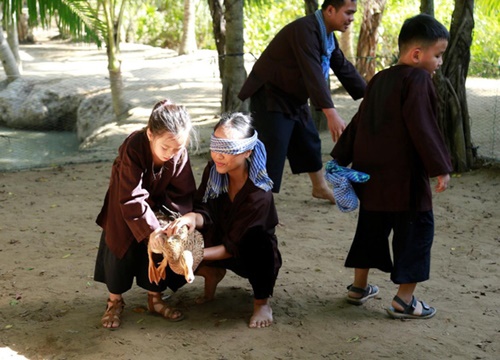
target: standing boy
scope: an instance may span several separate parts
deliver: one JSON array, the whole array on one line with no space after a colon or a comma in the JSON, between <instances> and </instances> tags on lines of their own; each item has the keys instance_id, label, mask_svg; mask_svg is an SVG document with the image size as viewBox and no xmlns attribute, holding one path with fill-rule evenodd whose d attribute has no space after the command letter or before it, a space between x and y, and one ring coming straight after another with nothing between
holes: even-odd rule
<instances>
[{"instance_id":1,"label":"standing boy","mask_svg":"<svg viewBox=\"0 0 500 360\"><path fill-rule=\"evenodd\" d=\"M353 99L361 99L367 84L354 67L344 56L333 33L335 31L345 32L352 21L357 10L357 2L353 0L325 0L321 8L313 14L298 19L285 26L269 44L256 63L238 95L241 100L251 98L250 107L260 139L265 145L268 156L267 161L267 171L274 184L272 192L279 193L286 157L294 174L308 173L312 184L312 196L335 202L332 191L326 182L322 170L321 142L309 109L308 100L325 114L333 141L337 141L346 125L335 109L328 84L329 70L332 70Z\"/></svg>"},{"instance_id":2,"label":"standing boy","mask_svg":"<svg viewBox=\"0 0 500 360\"><path fill-rule=\"evenodd\" d=\"M405 21L400 32L398 42L400 55L397 65L380 72L371 80L359 109L330 154L341 165L352 164L352 168L370 174L370 181L354 185L360 201L360 208L356 233L345 263L346 267L354 268L354 283L348 287L347 301L358 306L378 294L378 286L368 284L369 268L375 268L391 273L391 280L399 285L397 293L387 311L393 318L429 318L435 315L436 310L413 296L417 283L429 280L430 254L434 232L431 191L429 177L437 177L436 193L444 191L447 187L452 169L450 158L437 124L437 99L431 76L442 65L442 57L448 45L449 34L446 28L431 16L420 14ZM392 230L393 234L392 246L393 262L390 255L389 236Z\"/></svg>"}]
</instances>

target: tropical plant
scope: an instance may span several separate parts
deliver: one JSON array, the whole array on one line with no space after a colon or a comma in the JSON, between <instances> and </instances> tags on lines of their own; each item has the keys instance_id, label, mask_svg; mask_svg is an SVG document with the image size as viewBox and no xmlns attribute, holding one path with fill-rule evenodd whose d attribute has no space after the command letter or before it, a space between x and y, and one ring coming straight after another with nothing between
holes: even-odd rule
<instances>
[{"instance_id":1,"label":"tropical plant","mask_svg":"<svg viewBox=\"0 0 500 360\"><path fill-rule=\"evenodd\" d=\"M138 3L134 3L130 5L134 7L132 11L133 16L129 20L130 28L134 30L134 41L153 46L174 49L179 49L182 39L183 34L184 2L176 0L166 0L162 1L154 0L148 0ZM204 1L194 1L195 30L195 40L198 48L209 49L214 49L214 41L211 31L212 25L209 13L209 4Z\"/></svg>"},{"instance_id":2,"label":"tropical plant","mask_svg":"<svg viewBox=\"0 0 500 360\"><path fill-rule=\"evenodd\" d=\"M272 6L263 3L263 1L254 1L245 2L244 13L244 46L245 52L252 54L258 58L270 41L284 25L300 17L304 16L305 11L304 0L278 0L274 1ZM265 18L265 21L260 20Z\"/></svg>"},{"instance_id":3,"label":"tropical plant","mask_svg":"<svg viewBox=\"0 0 500 360\"><path fill-rule=\"evenodd\" d=\"M173 49L177 48L180 41L181 36L183 9L179 1L171 1L167 0L164 7L168 7L168 11L162 7L157 7L156 4L148 3L144 3L139 7L135 21L137 41L148 45Z\"/></svg>"},{"instance_id":4,"label":"tropical plant","mask_svg":"<svg viewBox=\"0 0 500 360\"><path fill-rule=\"evenodd\" d=\"M32 25L40 25L43 27L51 27L53 18L57 17L60 23L59 28L70 34L76 39L88 42L94 42L101 47L103 36L101 35L107 31L105 23L100 20L96 9L97 5L97 1L78 0L10 0L11 8L11 12L21 9L23 6L27 6L28 12L28 22ZM5 5L9 1L3 1Z\"/></svg>"},{"instance_id":5,"label":"tropical plant","mask_svg":"<svg viewBox=\"0 0 500 360\"><path fill-rule=\"evenodd\" d=\"M473 34L474 41L471 46L472 61L470 65L469 74L481 77L500 78L500 21L498 21L500 15L500 11L495 0L477 0L475 10L475 26Z\"/></svg>"},{"instance_id":6,"label":"tropical plant","mask_svg":"<svg viewBox=\"0 0 500 360\"><path fill-rule=\"evenodd\" d=\"M0 54L0 59L5 63L4 70L7 76L8 82L12 81L21 76L19 69L21 65L19 61L16 62L16 55L18 51L17 32L17 19L21 16L23 7L25 4L28 8L28 20L31 25L39 24L43 26L49 26L54 15L58 14L59 18L63 19L61 28L87 41L94 41L100 46L101 42L98 34L103 28L93 13L87 7L83 5L83 1L73 0L75 4L69 5L69 1L63 0L5 0L1 2L3 18L3 25L7 31L10 40L8 45L2 42L2 50ZM2 31L2 39L5 40L3 36Z\"/></svg>"}]
</instances>

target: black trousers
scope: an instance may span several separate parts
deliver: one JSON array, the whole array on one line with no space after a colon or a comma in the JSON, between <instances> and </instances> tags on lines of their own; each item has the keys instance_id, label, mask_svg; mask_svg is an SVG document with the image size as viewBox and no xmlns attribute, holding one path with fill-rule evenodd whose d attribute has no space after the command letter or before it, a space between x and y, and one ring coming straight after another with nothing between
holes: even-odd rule
<instances>
[{"instance_id":1,"label":"black trousers","mask_svg":"<svg viewBox=\"0 0 500 360\"><path fill-rule=\"evenodd\" d=\"M105 233L102 231L95 267L94 276L94 280L100 282L105 283L110 293L117 294L122 294L132 288L134 276L138 286L146 290L154 292L163 292L168 286L172 291L176 291L186 283L184 276L174 273L169 266L166 270L166 280L161 280L158 285L149 281L148 272L149 260L147 252L147 246L144 241L139 243L134 241L129 248L123 258L119 258L110 251L105 241ZM158 254L154 254L154 260L159 262L163 257Z\"/></svg>"},{"instance_id":2,"label":"black trousers","mask_svg":"<svg viewBox=\"0 0 500 360\"><path fill-rule=\"evenodd\" d=\"M315 126L308 108L298 108L297 110L300 114L293 118L288 114L276 111L268 111L266 103L266 94L265 87L263 87L251 97L250 108L251 113L254 120L254 125L259 134L259 138L265 146L267 154L267 171L274 184L272 191L279 194L285 162L288 157L289 163L292 173L295 174L315 172L322 169L321 140L318 132Z\"/></svg>"},{"instance_id":3,"label":"black trousers","mask_svg":"<svg viewBox=\"0 0 500 360\"><path fill-rule=\"evenodd\" d=\"M240 242L239 247L238 256L223 260L213 261L205 265L228 269L240 276L248 279L252 287L255 299L264 299L272 297L275 284L278 274L282 264L282 258L277 246L277 239L274 235L258 230L251 230L247 232Z\"/></svg>"},{"instance_id":4,"label":"black trousers","mask_svg":"<svg viewBox=\"0 0 500 360\"><path fill-rule=\"evenodd\" d=\"M434 233L434 220L432 211L416 212L387 212L367 211L360 208L357 227L354 239L344 265L350 268L376 268L384 272L391 273L391 280L396 284L405 284L422 282L428 280L430 275L430 262ZM391 261L390 244L389 237L392 231L392 239L393 261Z\"/></svg>"}]
</instances>

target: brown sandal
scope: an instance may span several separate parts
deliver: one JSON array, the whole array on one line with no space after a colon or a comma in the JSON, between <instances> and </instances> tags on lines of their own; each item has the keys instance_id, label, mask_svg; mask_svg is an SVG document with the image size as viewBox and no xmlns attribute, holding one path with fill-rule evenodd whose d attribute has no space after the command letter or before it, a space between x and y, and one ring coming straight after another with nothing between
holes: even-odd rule
<instances>
[{"instance_id":1,"label":"brown sandal","mask_svg":"<svg viewBox=\"0 0 500 360\"><path fill-rule=\"evenodd\" d=\"M148 294L148 311L154 314L159 315L172 322L176 322L181 320L185 317L179 310L169 307L162 299L161 294ZM159 304L163 305L159 311L155 311L155 305Z\"/></svg>"},{"instance_id":2,"label":"brown sandal","mask_svg":"<svg viewBox=\"0 0 500 360\"><path fill-rule=\"evenodd\" d=\"M120 317L124 309L125 303L122 299L117 300L113 300L107 299L107 307L105 312L101 320L103 327L112 329L120 327ZM105 326L106 322L107 323L112 325L109 327ZM113 328L113 323L119 324Z\"/></svg>"}]
</instances>

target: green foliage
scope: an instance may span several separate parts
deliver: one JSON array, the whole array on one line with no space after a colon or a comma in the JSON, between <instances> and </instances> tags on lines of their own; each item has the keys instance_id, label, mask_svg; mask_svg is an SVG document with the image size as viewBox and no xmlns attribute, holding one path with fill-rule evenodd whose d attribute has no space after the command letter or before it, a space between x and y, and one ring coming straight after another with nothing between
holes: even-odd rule
<instances>
[{"instance_id":1,"label":"green foliage","mask_svg":"<svg viewBox=\"0 0 500 360\"><path fill-rule=\"evenodd\" d=\"M207 2L206 0L199 0L196 5L196 36L197 44L200 49L207 49L216 50L215 41L213 36L212 23L212 18L211 18Z\"/></svg>"},{"instance_id":2,"label":"green foliage","mask_svg":"<svg viewBox=\"0 0 500 360\"><path fill-rule=\"evenodd\" d=\"M136 34L136 41L153 46L162 46L164 41L161 35L168 31L168 23L164 19L164 12L157 11L157 7L153 5L143 4L137 11L135 20ZM173 37L179 39L179 32L177 31L172 34L169 33L169 38Z\"/></svg>"},{"instance_id":3,"label":"green foliage","mask_svg":"<svg viewBox=\"0 0 500 360\"><path fill-rule=\"evenodd\" d=\"M258 57L265 48L269 42L274 36L283 26L297 18L304 16L305 9L303 0L277 0L266 6L257 2L249 2L245 3L244 11L245 43L245 52L249 52Z\"/></svg>"},{"instance_id":4,"label":"green foliage","mask_svg":"<svg viewBox=\"0 0 500 360\"><path fill-rule=\"evenodd\" d=\"M303 0L277 0L272 3L254 0L245 2L244 15L245 37L245 51L254 54L257 58L277 32L288 23L304 15L305 9ZM177 49L181 38L183 13L183 1L175 0L149 0L142 3L132 16L136 29L137 41L151 45ZM500 24L496 7L486 6L490 0L477 0L475 12L475 26L471 51L471 60L469 76L500 77ZM397 38L401 25L405 19L419 13L420 0L388 0L385 9L379 29L377 56L377 71L387 67L396 62L398 53ZM198 0L196 11L196 31L198 48L215 49L212 31L211 18L206 0ZM455 4L455 0L435 0L435 17L449 28L452 14ZM362 20L362 1L358 1L358 12L352 25L354 34L359 34L360 25Z\"/></svg>"},{"instance_id":5,"label":"green foliage","mask_svg":"<svg viewBox=\"0 0 500 360\"><path fill-rule=\"evenodd\" d=\"M471 50L472 57L469 69L469 75L488 78L500 78L500 23L498 20L498 15L489 16L485 14L481 8L476 8L475 25Z\"/></svg>"},{"instance_id":6,"label":"green foliage","mask_svg":"<svg viewBox=\"0 0 500 360\"><path fill-rule=\"evenodd\" d=\"M482 6L476 6L474 15L475 21L475 28L473 34L473 41L471 47L471 61L469 69L469 76L494 77L500 77L500 23L498 20L498 14ZM398 54L397 39L400 28L405 19L419 13L420 0L388 0L383 16L381 25L379 31L379 38L377 52L377 71L385 68L393 63ZM449 29L455 3L454 0L435 0L435 17Z\"/></svg>"},{"instance_id":7,"label":"green foliage","mask_svg":"<svg viewBox=\"0 0 500 360\"><path fill-rule=\"evenodd\" d=\"M140 5L133 17L136 29L136 41L153 46L175 49L178 48L181 40L183 27L184 7L183 1L173 0L165 0L159 9L154 3L146 2ZM211 30L211 19L206 1L198 0L196 4L196 38L198 47L211 49L215 48L213 37Z\"/></svg>"},{"instance_id":8,"label":"green foliage","mask_svg":"<svg viewBox=\"0 0 500 360\"><path fill-rule=\"evenodd\" d=\"M283 26L297 18L304 15L304 5L303 0L295 0L287 1L279 0L269 5L245 3L245 51L250 52L257 56L262 52L273 37ZM485 6L486 0L479 0L475 9L475 27L473 35L473 42L471 48L471 62L469 72L470 76L500 77L500 23L498 19L498 10L489 6ZM385 9L379 31L377 54L377 71L385 68L397 61L398 52L397 39L400 28L405 19L420 13L420 0L388 0ZM454 0L435 0L435 17L449 29L455 4ZM355 16L355 20L352 25L354 34L359 34L362 17L363 1L358 1L358 11ZM357 42L357 35L353 41Z\"/></svg>"},{"instance_id":9,"label":"green foliage","mask_svg":"<svg viewBox=\"0 0 500 360\"><path fill-rule=\"evenodd\" d=\"M399 32L404 20L419 13L420 0L388 0L385 9L382 19L381 25L379 29L379 37L377 51L377 71L385 68L397 61L398 55L398 48L397 41ZM453 9L453 0L445 0L443 1L435 0L435 17L449 29L451 20L451 16Z\"/></svg>"}]
</instances>

